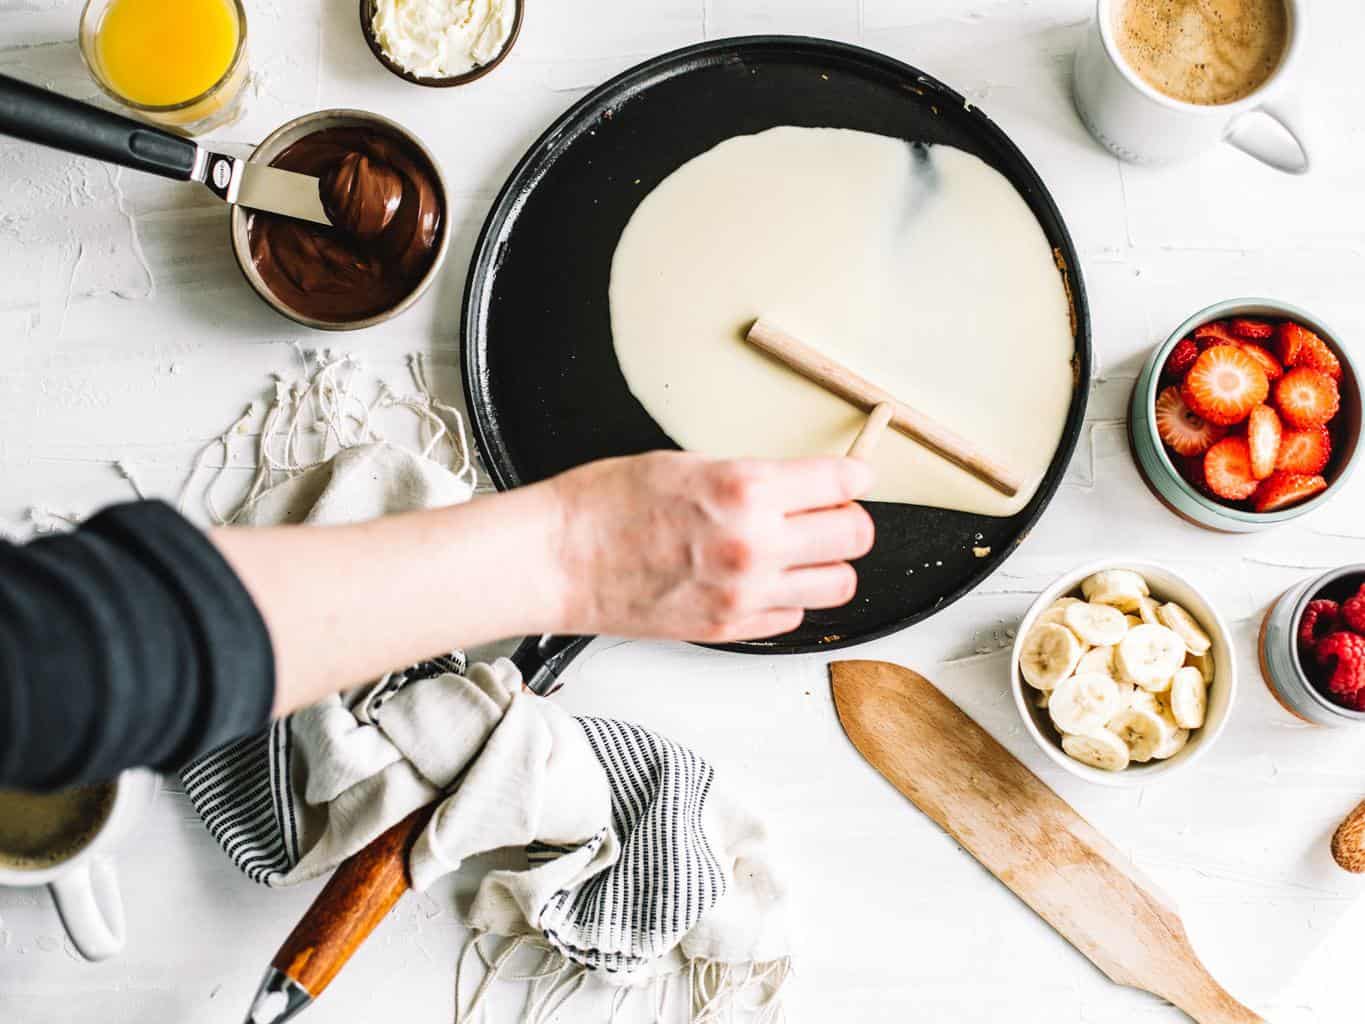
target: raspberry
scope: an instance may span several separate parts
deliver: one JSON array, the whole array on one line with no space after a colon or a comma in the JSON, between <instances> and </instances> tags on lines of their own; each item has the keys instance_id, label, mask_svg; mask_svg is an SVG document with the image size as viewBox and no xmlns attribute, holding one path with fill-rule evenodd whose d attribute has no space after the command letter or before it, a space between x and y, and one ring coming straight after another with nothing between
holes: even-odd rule
<instances>
[{"instance_id":1,"label":"raspberry","mask_svg":"<svg viewBox=\"0 0 1365 1024\"><path fill-rule=\"evenodd\" d=\"M1318 663L1331 673L1327 683L1332 694L1345 699L1353 706L1361 701L1361 691L1365 689L1365 637L1346 632L1334 632L1319 641L1315 652Z\"/></svg>"},{"instance_id":2,"label":"raspberry","mask_svg":"<svg viewBox=\"0 0 1365 1024\"><path fill-rule=\"evenodd\" d=\"M1365 635L1365 594L1358 593L1342 603L1340 608L1341 620L1346 627L1358 634Z\"/></svg>"},{"instance_id":3,"label":"raspberry","mask_svg":"<svg viewBox=\"0 0 1365 1024\"><path fill-rule=\"evenodd\" d=\"M1324 599L1310 601L1306 607L1301 618L1298 638L1301 648L1311 652L1315 651L1320 640L1326 635L1336 630L1339 620L1340 611L1337 602Z\"/></svg>"}]
</instances>

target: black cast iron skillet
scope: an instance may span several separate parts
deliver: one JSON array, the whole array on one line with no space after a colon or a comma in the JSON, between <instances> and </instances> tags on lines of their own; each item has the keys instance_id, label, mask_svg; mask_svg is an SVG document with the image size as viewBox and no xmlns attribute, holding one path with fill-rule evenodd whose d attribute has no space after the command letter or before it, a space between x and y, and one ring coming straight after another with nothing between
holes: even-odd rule
<instances>
[{"instance_id":1,"label":"black cast iron skillet","mask_svg":"<svg viewBox=\"0 0 1365 1024\"><path fill-rule=\"evenodd\" d=\"M1091 360L1090 325L1078 258L1059 211L1028 160L987 116L945 85L906 64L861 48L819 39L764 36L705 42L652 59L609 81L579 101L550 127L519 162L493 205L476 247L466 288L462 326L463 378L477 442L496 487L510 489L599 458L676 447L630 393L614 356L608 304L609 269L618 238L640 200L681 164L730 137L782 125L843 127L915 141L953 145L977 155L1005 175L1029 204L1051 243L1070 298L1076 348L1074 393L1063 437L1040 488L1026 509L1006 519L901 504L867 503L878 529L875 549L858 563L859 590L845 608L810 612L798 630L772 640L724 645L727 650L764 653L828 651L882 636L926 618L974 588L1007 558L1048 504L1060 483L1083 424ZM516 658L536 690L545 691L587 638L531 638ZM978 559L972 548L990 548L990 555Z\"/></svg>"}]
</instances>

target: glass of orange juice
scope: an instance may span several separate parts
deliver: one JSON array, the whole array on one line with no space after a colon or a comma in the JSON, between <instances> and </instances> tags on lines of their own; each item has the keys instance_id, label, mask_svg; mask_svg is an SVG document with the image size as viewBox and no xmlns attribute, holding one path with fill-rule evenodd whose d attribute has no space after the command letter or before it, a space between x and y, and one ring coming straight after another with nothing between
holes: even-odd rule
<instances>
[{"instance_id":1,"label":"glass of orange juice","mask_svg":"<svg viewBox=\"0 0 1365 1024\"><path fill-rule=\"evenodd\" d=\"M241 0L87 0L81 18L79 32L80 51L93 78L106 93L141 117L189 135L198 135L238 119L248 72L246 54L246 15Z\"/></svg>"}]
</instances>

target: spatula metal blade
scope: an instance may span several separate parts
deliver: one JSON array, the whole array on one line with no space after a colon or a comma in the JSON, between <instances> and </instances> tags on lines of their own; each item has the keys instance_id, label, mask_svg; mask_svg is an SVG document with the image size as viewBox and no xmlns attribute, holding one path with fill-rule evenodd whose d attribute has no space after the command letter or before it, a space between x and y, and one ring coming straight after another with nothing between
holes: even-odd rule
<instances>
[{"instance_id":1,"label":"spatula metal blade","mask_svg":"<svg viewBox=\"0 0 1365 1024\"><path fill-rule=\"evenodd\" d=\"M237 204L327 226L331 225L320 198L318 178L257 163L244 163L241 182L235 198Z\"/></svg>"}]
</instances>

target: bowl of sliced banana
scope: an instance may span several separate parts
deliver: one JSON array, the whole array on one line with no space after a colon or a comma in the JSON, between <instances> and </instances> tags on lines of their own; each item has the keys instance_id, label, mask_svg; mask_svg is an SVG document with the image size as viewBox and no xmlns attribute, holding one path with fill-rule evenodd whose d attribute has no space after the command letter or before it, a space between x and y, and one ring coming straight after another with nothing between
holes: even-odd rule
<instances>
[{"instance_id":1,"label":"bowl of sliced banana","mask_svg":"<svg viewBox=\"0 0 1365 1024\"><path fill-rule=\"evenodd\" d=\"M1090 564L1067 574L1038 596L1020 624L1012 655L1013 695L1027 729L1047 755L1072 774L1109 786L1141 786L1191 763L1208 750L1223 731L1236 691L1236 669L1227 626L1210 602L1188 581L1154 562L1131 561Z\"/></svg>"}]
</instances>

